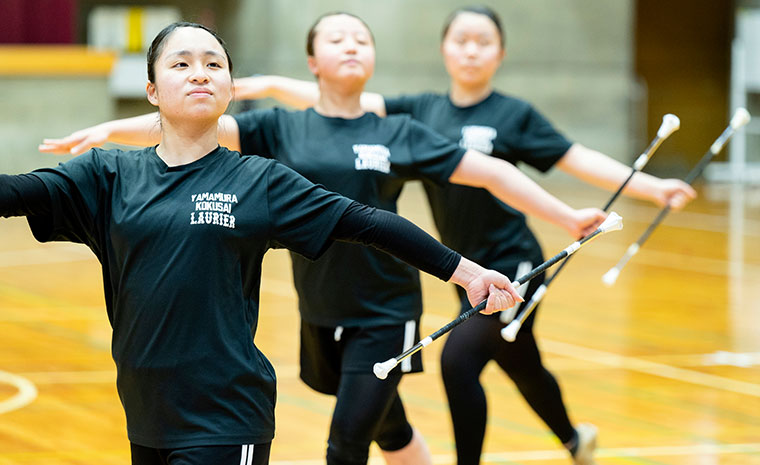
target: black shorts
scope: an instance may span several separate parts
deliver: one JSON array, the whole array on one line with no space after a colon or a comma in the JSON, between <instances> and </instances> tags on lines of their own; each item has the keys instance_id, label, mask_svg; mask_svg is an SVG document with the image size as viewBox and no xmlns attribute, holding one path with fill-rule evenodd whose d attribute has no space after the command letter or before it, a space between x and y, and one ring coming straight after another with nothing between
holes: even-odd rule
<instances>
[{"instance_id":1,"label":"black shorts","mask_svg":"<svg viewBox=\"0 0 760 465\"><path fill-rule=\"evenodd\" d=\"M173 449L158 449L146 447L131 443L131 451L132 465L267 465L269 462L271 442L259 444L229 445L188 447Z\"/></svg>"},{"instance_id":2,"label":"black shorts","mask_svg":"<svg viewBox=\"0 0 760 465\"><path fill-rule=\"evenodd\" d=\"M372 374L374 363L385 361L412 347L420 339L419 328L419 318L402 324L371 327L326 327L314 325L301 320L301 347L300 351L301 379L314 390L327 394L336 394L341 373L365 373ZM418 352L405 360L390 374L422 372L422 352Z\"/></svg>"}]
</instances>

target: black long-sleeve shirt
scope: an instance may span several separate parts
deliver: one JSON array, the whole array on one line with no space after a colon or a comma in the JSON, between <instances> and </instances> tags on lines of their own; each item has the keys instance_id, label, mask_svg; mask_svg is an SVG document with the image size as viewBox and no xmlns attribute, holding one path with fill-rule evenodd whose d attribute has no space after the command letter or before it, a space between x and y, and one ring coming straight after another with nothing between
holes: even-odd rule
<instances>
[{"instance_id":1,"label":"black long-sleeve shirt","mask_svg":"<svg viewBox=\"0 0 760 465\"><path fill-rule=\"evenodd\" d=\"M397 215L358 203L354 201L344 212L330 236L334 240L369 245L393 255L423 271L446 281L451 277L461 258L459 254L447 248L409 221ZM42 180L34 174L0 175L0 217L45 215L51 212L51 198Z\"/></svg>"}]
</instances>

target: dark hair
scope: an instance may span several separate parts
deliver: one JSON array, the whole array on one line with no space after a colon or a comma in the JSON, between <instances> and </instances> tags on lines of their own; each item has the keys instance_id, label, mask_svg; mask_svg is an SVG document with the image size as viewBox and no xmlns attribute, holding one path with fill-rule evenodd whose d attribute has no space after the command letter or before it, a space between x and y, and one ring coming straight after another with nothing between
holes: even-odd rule
<instances>
[{"instance_id":1,"label":"dark hair","mask_svg":"<svg viewBox=\"0 0 760 465\"><path fill-rule=\"evenodd\" d=\"M309 29L307 36L306 50L308 56L314 56L314 49L313 45L316 34L316 29L318 25L324 18L332 16L345 15L352 17L360 21L368 30L373 44L375 43L374 37L371 30L365 21L353 14L342 11L332 11L319 16Z\"/></svg>"},{"instance_id":2,"label":"dark hair","mask_svg":"<svg viewBox=\"0 0 760 465\"><path fill-rule=\"evenodd\" d=\"M503 49L506 41L505 33L502 27L501 21L497 13L490 7L483 5L473 5L459 8L453 11L447 18L444 24L442 35L442 40L445 39L446 34L447 34L452 22L462 13L471 13L483 15L489 18L494 24L498 31L501 45Z\"/></svg>"},{"instance_id":3,"label":"dark hair","mask_svg":"<svg viewBox=\"0 0 760 465\"><path fill-rule=\"evenodd\" d=\"M232 73L233 65L228 51L224 41L217 33L205 26L197 23L187 22L174 22L160 31L153 40L147 52L147 64L148 80L155 83L155 63L162 51L165 43L169 36L177 29L187 27L196 28L204 30L211 34L219 43L222 47L226 55L229 66L230 75Z\"/></svg>"}]
</instances>

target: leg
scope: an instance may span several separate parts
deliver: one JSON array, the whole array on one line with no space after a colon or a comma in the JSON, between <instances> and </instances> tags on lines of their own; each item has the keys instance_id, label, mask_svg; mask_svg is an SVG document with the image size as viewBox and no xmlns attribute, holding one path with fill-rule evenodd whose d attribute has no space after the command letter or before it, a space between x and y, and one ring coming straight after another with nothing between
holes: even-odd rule
<instances>
[{"instance_id":1,"label":"leg","mask_svg":"<svg viewBox=\"0 0 760 465\"><path fill-rule=\"evenodd\" d=\"M593 452L596 446L596 428L591 425L582 424L574 428L568 416L567 410L562 398L561 390L554 376L543 366L540 354L533 332L533 325L538 308L537 307L520 330L515 341L511 343L505 341L501 342L502 348L497 352L495 359L499 365L515 383L518 389L529 405L571 453L576 463L580 465L594 465Z\"/></svg>"},{"instance_id":2,"label":"leg","mask_svg":"<svg viewBox=\"0 0 760 465\"><path fill-rule=\"evenodd\" d=\"M380 447L384 458L388 465L432 465L432 459L430 452L421 434L408 423L400 397L397 393L386 416L381 425L379 433L375 439Z\"/></svg>"},{"instance_id":3,"label":"leg","mask_svg":"<svg viewBox=\"0 0 760 465\"><path fill-rule=\"evenodd\" d=\"M329 434L327 456L327 465L363 465L367 463L370 443L379 433L380 427L397 395L397 387L401 377L399 373L392 374L385 380L379 380L371 373L343 373L340 378L336 403Z\"/></svg>"},{"instance_id":4,"label":"leg","mask_svg":"<svg viewBox=\"0 0 760 465\"><path fill-rule=\"evenodd\" d=\"M445 344L441 357L441 370L453 425L458 465L479 465L487 419L487 406L486 397L479 378L484 367L492 357L493 343L484 337L484 330L490 326L496 325L500 328L498 318L476 315L467 322L452 330Z\"/></svg>"},{"instance_id":5,"label":"leg","mask_svg":"<svg viewBox=\"0 0 760 465\"><path fill-rule=\"evenodd\" d=\"M562 397L559 385L553 375L543 366L538 348L532 331L534 319L538 308L523 325L514 342L501 341L501 348L495 356L496 362L515 383L518 389L530 406L563 443L567 443L573 440L575 433L574 429L569 419Z\"/></svg>"}]
</instances>

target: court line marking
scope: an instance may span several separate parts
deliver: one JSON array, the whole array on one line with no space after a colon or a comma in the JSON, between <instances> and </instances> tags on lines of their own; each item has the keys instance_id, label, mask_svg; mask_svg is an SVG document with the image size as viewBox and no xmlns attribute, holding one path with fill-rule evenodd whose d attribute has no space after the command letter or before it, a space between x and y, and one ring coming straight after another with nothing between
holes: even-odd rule
<instances>
[{"instance_id":1,"label":"court line marking","mask_svg":"<svg viewBox=\"0 0 760 465\"><path fill-rule=\"evenodd\" d=\"M637 255L637 264L717 276L730 276L730 270L728 266L732 261L728 258L720 258L700 257L687 254L656 250L650 248ZM71 263L91 260L95 263L96 259L88 249L79 247L66 249L61 247L57 250L76 252L75 256L54 254L49 250L35 249L5 252L0 252L0 268L8 268L20 266L39 266L54 263ZM261 291L290 298L295 294L292 283L276 279L268 280L262 279ZM625 244L598 244L584 254L598 259L607 259L611 256L618 256L624 248ZM760 265L744 261L741 265L747 275L760 275ZM750 281L750 276L746 276L745 280Z\"/></svg>"},{"instance_id":2,"label":"court line marking","mask_svg":"<svg viewBox=\"0 0 760 465\"><path fill-rule=\"evenodd\" d=\"M39 265L54 263L62 263L97 260L95 256L89 248L81 245L71 244L35 249L15 250L0 252L0 268L5 268L18 266Z\"/></svg>"},{"instance_id":3,"label":"court line marking","mask_svg":"<svg viewBox=\"0 0 760 465\"><path fill-rule=\"evenodd\" d=\"M612 369L625 369L668 378L683 382L700 385L707 387L760 397L760 385L676 367L662 363L631 357L618 355L594 349L587 348L548 339L542 339L542 351L587 362L591 362ZM37 384L103 383L115 382L116 370L102 370L98 371L38 372L23 373L25 377L33 379ZM279 379L298 378L298 364L281 364L276 366L277 375ZM437 367L427 367L426 373L438 373ZM712 363L705 363L696 366L725 366L721 364ZM694 355L685 355L682 357L703 357L711 354L696 354ZM563 367L559 367L558 371L564 371ZM574 366L574 370L583 369Z\"/></svg>"},{"instance_id":4,"label":"court line marking","mask_svg":"<svg viewBox=\"0 0 760 465\"><path fill-rule=\"evenodd\" d=\"M649 446L639 447L605 448L597 449L594 457L599 458L653 457L676 456L700 456L736 454L755 454L760 452L760 443L742 443L738 444L700 444L673 446ZM484 453L482 457L483 461L511 463L523 461L568 460L567 452L559 449L553 450L540 450ZM121 455L125 451L119 450L100 451L93 453L89 451L67 451L63 454L59 452L54 454L47 452L0 453L0 457L13 457L22 456L27 457L40 456L50 457L90 455L97 458L104 453L108 455ZM324 465L324 458L318 459L284 460L271 460L269 465ZM454 454L434 454L431 461L438 465L453 464L456 460ZM383 457L374 456L368 460L368 465L385 465Z\"/></svg>"},{"instance_id":5,"label":"court line marking","mask_svg":"<svg viewBox=\"0 0 760 465\"><path fill-rule=\"evenodd\" d=\"M542 339L541 344L543 350L549 352L607 366L613 366L648 374L712 388L756 397L760 397L760 385L755 384L724 377L681 368L628 356L615 354L599 350L593 349L553 340Z\"/></svg>"},{"instance_id":6,"label":"court line marking","mask_svg":"<svg viewBox=\"0 0 760 465\"><path fill-rule=\"evenodd\" d=\"M0 383L5 384L9 384L15 387L19 391L9 399L0 401L0 415L8 412L19 409L31 403L36 399L38 392L34 384L24 377L0 370Z\"/></svg>"},{"instance_id":7,"label":"court line marking","mask_svg":"<svg viewBox=\"0 0 760 465\"><path fill-rule=\"evenodd\" d=\"M31 372L23 373L23 376L32 380L38 385L63 384L84 384L115 383L117 376L116 368L109 370L73 371L49 372Z\"/></svg>"},{"instance_id":8,"label":"court line marking","mask_svg":"<svg viewBox=\"0 0 760 465\"><path fill-rule=\"evenodd\" d=\"M606 448L596 449L595 458L656 457L663 456L695 456L737 454L752 454L760 452L760 443L745 443L741 444L699 444L675 446L650 446L638 447ZM484 453L481 461L511 463L525 461L561 460L565 461L569 458L566 451L559 449L555 450L544 450ZM271 460L269 465L324 465L324 459L308 460ZM434 464L453 464L457 460L453 454L436 454L431 457ZM368 465L385 465L385 459L376 456L369 459Z\"/></svg>"},{"instance_id":9,"label":"court line marking","mask_svg":"<svg viewBox=\"0 0 760 465\"><path fill-rule=\"evenodd\" d=\"M606 366L630 370L712 388L753 396L760 397L760 385L686 369L676 367L662 363L654 362L634 357L626 356L549 339L541 338L540 344L542 351ZM448 323L450 319L437 315L426 314L424 318L427 325L438 323L438 326Z\"/></svg>"}]
</instances>

